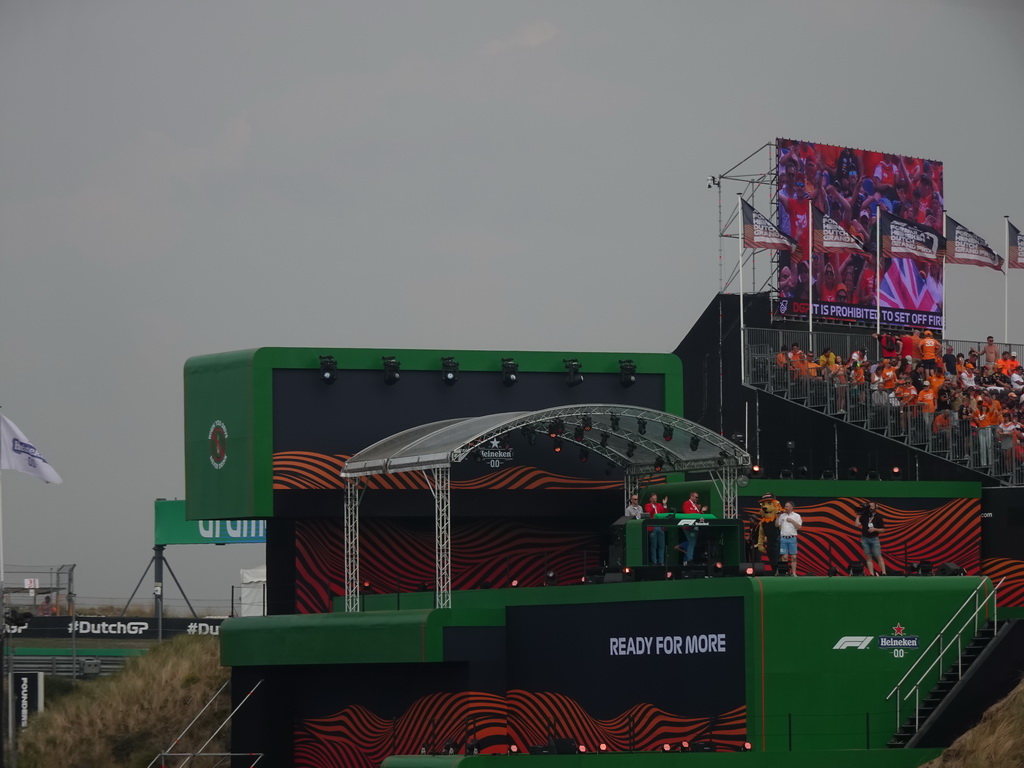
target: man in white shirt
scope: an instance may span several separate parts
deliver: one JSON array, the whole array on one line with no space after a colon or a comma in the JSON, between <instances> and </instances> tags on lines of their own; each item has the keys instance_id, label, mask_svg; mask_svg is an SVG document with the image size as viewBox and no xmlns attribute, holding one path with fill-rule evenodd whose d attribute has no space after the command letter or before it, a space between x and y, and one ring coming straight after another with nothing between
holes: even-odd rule
<instances>
[{"instance_id":1,"label":"man in white shirt","mask_svg":"<svg viewBox=\"0 0 1024 768\"><path fill-rule=\"evenodd\" d=\"M796 512L793 502L789 501L785 503L783 512L776 519L776 524L780 530L780 555L782 560L789 563L791 576L797 576L797 534L802 525L801 516Z\"/></svg>"},{"instance_id":2,"label":"man in white shirt","mask_svg":"<svg viewBox=\"0 0 1024 768\"><path fill-rule=\"evenodd\" d=\"M632 519L642 519L644 512L643 507L639 505L638 494L632 494L630 497L629 504L625 510L624 515Z\"/></svg>"}]
</instances>

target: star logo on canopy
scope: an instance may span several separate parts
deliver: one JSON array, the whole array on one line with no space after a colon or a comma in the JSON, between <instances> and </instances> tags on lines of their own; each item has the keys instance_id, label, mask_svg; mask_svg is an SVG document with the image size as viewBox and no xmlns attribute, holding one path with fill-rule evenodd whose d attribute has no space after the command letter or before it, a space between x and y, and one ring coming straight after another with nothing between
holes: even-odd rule
<instances>
[{"instance_id":1,"label":"star logo on canopy","mask_svg":"<svg viewBox=\"0 0 1024 768\"><path fill-rule=\"evenodd\" d=\"M501 447L500 441L496 438L494 438L490 440L490 444L492 448L496 449L500 447Z\"/></svg>"},{"instance_id":2,"label":"star logo on canopy","mask_svg":"<svg viewBox=\"0 0 1024 768\"><path fill-rule=\"evenodd\" d=\"M902 625L898 623L897 625L892 628L895 635L900 636L904 636L905 629Z\"/></svg>"}]
</instances>

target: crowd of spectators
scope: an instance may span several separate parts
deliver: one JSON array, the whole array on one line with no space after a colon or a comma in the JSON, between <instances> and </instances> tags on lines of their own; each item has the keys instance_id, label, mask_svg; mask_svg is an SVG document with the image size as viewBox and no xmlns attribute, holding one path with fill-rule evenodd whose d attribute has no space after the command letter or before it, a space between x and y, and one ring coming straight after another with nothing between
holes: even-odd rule
<instances>
[{"instance_id":1,"label":"crowd of spectators","mask_svg":"<svg viewBox=\"0 0 1024 768\"><path fill-rule=\"evenodd\" d=\"M994 466L1001 474L1024 464L1024 369L1013 351L1001 349L991 336L980 348L957 354L930 331L909 330L900 336L888 333L874 334L876 348L871 356L866 348L855 350L846 360L828 347L817 353L801 349L800 344L783 345L776 357L777 374L794 383L827 382L834 395L834 412L843 414L852 403L889 411L905 434L912 426L931 434L938 447L952 447L955 441L976 440L981 464Z\"/></svg>"}]
</instances>

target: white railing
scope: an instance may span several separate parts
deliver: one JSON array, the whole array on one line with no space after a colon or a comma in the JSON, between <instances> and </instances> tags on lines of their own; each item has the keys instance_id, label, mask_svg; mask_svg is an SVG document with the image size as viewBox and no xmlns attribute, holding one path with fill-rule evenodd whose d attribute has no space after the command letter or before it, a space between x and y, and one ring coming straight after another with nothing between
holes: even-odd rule
<instances>
[{"instance_id":1,"label":"white railing","mask_svg":"<svg viewBox=\"0 0 1024 768\"><path fill-rule=\"evenodd\" d=\"M979 614L991 601L992 611L993 632L998 632L998 616L996 600L997 591L1005 579L1005 576L985 598L980 598L980 591L990 582L986 580L981 582L955 613L887 696L886 701L896 695L896 710L897 730L902 726L901 713L901 702L905 701L913 695L915 699L914 731L920 730L920 689L923 682L944 659L947 651L955 644L957 651L957 680L963 675L962 650L962 638L965 631L974 622L972 640L979 632ZM916 668L924 662L937 643L938 647L937 656L920 675L907 692L901 696L903 686L913 674ZM954 633L954 639L947 643L943 642L950 628L973 601L975 606L964 622Z\"/></svg>"}]
</instances>

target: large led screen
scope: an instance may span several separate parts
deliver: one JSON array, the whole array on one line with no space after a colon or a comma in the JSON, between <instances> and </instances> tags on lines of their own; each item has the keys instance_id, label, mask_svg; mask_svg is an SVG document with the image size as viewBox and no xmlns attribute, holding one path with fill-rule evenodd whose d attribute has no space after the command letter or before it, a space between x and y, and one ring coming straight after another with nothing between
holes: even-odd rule
<instances>
[{"instance_id":1,"label":"large led screen","mask_svg":"<svg viewBox=\"0 0 1024 768\"><path fill-rule=\"evenodd\" d=\"M878 270L877 225L880 211L910 225L900 230L940 237L943 211L943 163L908 156L786 139L777 139L779 229L799 243L797 250L780 252L778 281L779 291L779 313L788 317L806 317L813 304L813 319L876 325L880 309L882 325L928 328L942 328L943 280L943 258L926 255L884 258ZM817 231L812 241L812 220Z\"/></svg>"}]
</instances>

